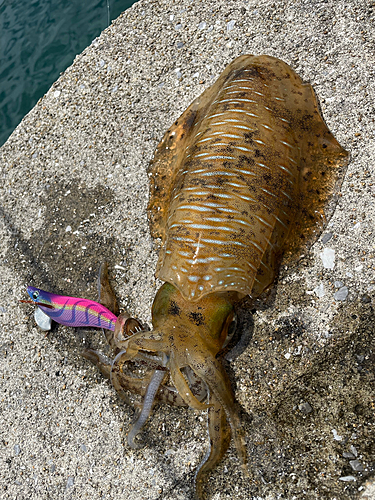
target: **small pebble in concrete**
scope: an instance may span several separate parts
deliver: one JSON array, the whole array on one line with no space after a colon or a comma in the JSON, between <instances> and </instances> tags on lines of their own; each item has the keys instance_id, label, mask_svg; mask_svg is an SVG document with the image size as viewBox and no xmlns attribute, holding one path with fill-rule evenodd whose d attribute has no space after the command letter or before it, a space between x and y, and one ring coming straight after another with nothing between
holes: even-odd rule
<instances>
[{"instance_id":1,"label":"small pebble in concrete","mask_svg":"<svg viewBox=\"0 0 375 500\"><path fill-rule=\"evenodd\" d=\"M351 445L350 448L351 452L357 457L358 456L358 452L356 448L354 447L356 446Z\"/></svg>"},{"instance_id":2,"label":"small pebble in concrete","mask_svg":"<svg viewBox=\"0 0 375 500\"><path fill-rule=\"evenodd\" d=\"M333 234L329 232L330 233L325 233L322 237L322 243L325 244L332 238Z\"/></svg>"},{"instance_id":3,"label":"small pebble in concrete","mask_svg":"<svg viewBox=\"0 0 375 500\"><path fill-rule=\"evenodd\" d=\"M71 488L74 484L74 478L73 476L69 476L66 484L66 489Z\"/></svg>"},{"instance_id":4,"label":"small pebble in concrete","mask_svg":"<svg viewBox=\"0 0 375 500\"><path fill-rule=\"evenodd\" d=\"M363 470L363 465L358 461L360 460L350 460L349 463L353 470L357 472L362 472Z\"/></svg>"},{"instance_id":5,"label":"small pebble in concrete","mask_svg":"<svg viewBox=\"0 0 375 500\"><path fill-rule=\"evenodd\" d=\"M335 264L335 250L331 248L325 248L321 254L320 255L321 258L323 263L324 268L329 269L333 269Z\"/></svg>"},{"instance_id":6,"label":"small pebble in concrete","mask_svg":"<svg viewBox=\"0 0 375 500\"><path fill-rule=\"evenodd\" d=\"M302 413L307 414L311 413L313 409L312 408L310 404L306 402L299 404L298 408Z\"/></svg>"},{"instance_id":7,"label":"small pebble in concrete","mask_svg":"<svg viewBox=\"0 0 375 500\"><path fill-rule=\"evenodd\" d=\"M336 429L332 429L333 436L336 441L341 441L343 439L342 436L339 435Z\"/></svg>"},{"instance_id":8,"label":"small pebble in concrete","mask_svg":"<svg viewBox=\"0 0 375 500\"><path fill-rule=\"evenodd\" d=\"M334 295L334 299L339 301L343 301L347 298L348 294L348 289L346 286L342 286Z\"/></svg>"},{"instance_id":9,"label":"small pebble in concrete","mask_svg":"<svg viewBox=\"0 0 375 500\"><path fill-rule=\"evenodd\" d=\"M364 303L370 303L371 301L371 297L367 294L366 293L362 295L361 300Z\"/></svg>"},{"instance_id":10,"label":"small pebble in concrete","mask_svg":"<svg viewBox=\"0 0 375 500\"><path fill-rule=\"evenodd\" d=\"M15 444L14 447L14 451L16 456L18 456L20 454L21 450L20 446L19 444Z\"/></svg>"},{"instance_id":11,"label":"small pebble in concrete","mask_svg":"<svg viewBox=\"0 0 375 500\"><path fill-rule=\"evenodd\" d=\"M231 31L233 29L236 22L235 20L232 20L228 22L227 25L227 31Z\"/></svg>"},{"instance_id":12,"label":"small pebble in concrete","mask_svg":"<svg viewBox=\"0 0 375 500\"><path fill-rule=\"evenodd\" d=\"M313 291L318 298L320 298L324 296L325 295L325 291L324 284L322 283L320 283Z\"/></svg>"},{"instance_id":13,"label":"small pebble in concrete","mask_svg":"<svg viewBox=\"0 0 375 500\"><path fill-rule=\"evenodd\" d=\"M343 476L345 477L340 477L339 480L342 481L348 482L350 481L354 481L357 479L353 476Z\"/></svg>"}]
</instances>

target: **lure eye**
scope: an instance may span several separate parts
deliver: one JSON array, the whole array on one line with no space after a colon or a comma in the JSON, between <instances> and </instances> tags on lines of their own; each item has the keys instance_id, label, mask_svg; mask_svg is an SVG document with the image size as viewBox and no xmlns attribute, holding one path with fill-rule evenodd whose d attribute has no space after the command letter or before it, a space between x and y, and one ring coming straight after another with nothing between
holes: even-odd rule
<instances>
[{"instance_id":1,"label":"lure eye","mask_svg":"<svg viewBox=\"0 0 375 500\"><path fill-rule=\"evenodd\" d=\"M39 293L40 292L36 291L32 293L32 299L35 300L38 298L39 294Z\"/></svg>"}]
</instances>

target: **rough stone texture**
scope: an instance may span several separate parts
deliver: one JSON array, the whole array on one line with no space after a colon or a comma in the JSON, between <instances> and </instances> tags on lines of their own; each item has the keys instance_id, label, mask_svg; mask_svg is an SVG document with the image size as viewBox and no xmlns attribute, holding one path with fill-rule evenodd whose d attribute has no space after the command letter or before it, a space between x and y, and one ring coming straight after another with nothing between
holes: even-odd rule
<instances>
[{"instance_id":1,"label":"rough stone texture","mask_svg":"<svg viewBox=\"0 0 375 500\"><path fill-rule=\"evenodd\" d=\"M32 308L18 304L27 284L66 294L96 298L96 275L99 263L106 258L112 265L115 289L123 307L144 321L150 321L150 307L157 285L153 275L157 256L148 231L146 208L148 193L146 167L167 126L217 77L229 61L242 53L269 54L285 60L316 90L326 122L341 144L352 154L338 207L325 232L306 256L285 265L267 303L258 302L253 318L244 306L241 315L243 332L247 332L247 345L229 368L247 435L250 479L242 478L233 447L211 477L208 485L214 499L334 499L374 498L374 338L373 315L375 282L374 243L375 196L374 143L374 33L375 3L366 0L226 1L207 0L203 2L153 0L138 2L107 29L75 61L31 111L1 149L0 223L1 329L0 352L0 499L39 499L192 499L191 476L206 446L204 416L189 409L158 407L144 432L146 447L135 453L122 444L121 429L129 426L135 410L121 403L112 388L80 354L82 343L104 347L100 334L59 327L46 335L35 326ZM320 256L326 247L335 250L335 268L325 269ZM334 301L335 280L349 289L345 300Z\"/></svg>"}]
</instances>

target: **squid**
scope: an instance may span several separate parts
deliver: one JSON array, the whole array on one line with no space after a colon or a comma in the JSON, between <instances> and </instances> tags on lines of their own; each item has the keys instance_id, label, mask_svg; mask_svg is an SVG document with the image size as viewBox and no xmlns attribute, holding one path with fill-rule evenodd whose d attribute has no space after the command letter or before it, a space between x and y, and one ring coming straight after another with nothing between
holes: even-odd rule
<instances>
[{"instance_id":1,"label":"squid","mask_svg":"<svg viewBox=\"0 0 375 500\"><path fill-rule=\"evenodd\" d=\"M137 436L148 418L155 401L194 408L207 413L209 446L195 473L195 495L200 500L207 498L203 480L222 458L233 440L244 474L248 475L245 437L230 382L222 363L222 352L236 328L236 306L245 297L257 298L274 283L283 255L298 256L314 242L333 213L336 196L344 177L348 155L329 131L321 115L316 97L310 84L303 82L290 66L275 57L243 55L231 62L213 85L194 101L167 131L157 148L149 169L150 183L149 220L152 237L161 242L156 275L164 283L157 292L152 307L152 329L148 330L127 313L118 314L118 307L109 283L107 268L103 266L100 275L100 304L92 301L55 295L32 287L28 288L30 299L47 316L64 325L104 328L107 340L114 353L112 360L89 348L84 353L110 380L121 397L125 399L128 392L143 397L143 404L137 419L128 432L128 444L134 448L139 446ZM145 368L145 376L138 378L126 374L126 366L135 362Z\"/></svg>"}]
</instances>

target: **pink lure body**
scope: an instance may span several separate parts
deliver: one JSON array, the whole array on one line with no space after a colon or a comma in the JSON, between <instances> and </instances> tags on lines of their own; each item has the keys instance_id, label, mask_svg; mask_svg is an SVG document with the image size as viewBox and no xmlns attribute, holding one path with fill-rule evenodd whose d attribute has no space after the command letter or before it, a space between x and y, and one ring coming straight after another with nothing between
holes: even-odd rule
<instances>
[{"instance_id":1,"label":"pink lure body","mask_svg":"<svg viewBox=\"0 0 375 500\"><path fill-rule=\"evenodd\" d=\"M74 327L89 327L102 328L114 331L115 325L117 318L111 311L102 305L96 302L91 300L54 294L31 286L28 286L27 291L32 301L36 305L48 316L57 323Z\"/></svg>"}]
</instances>

